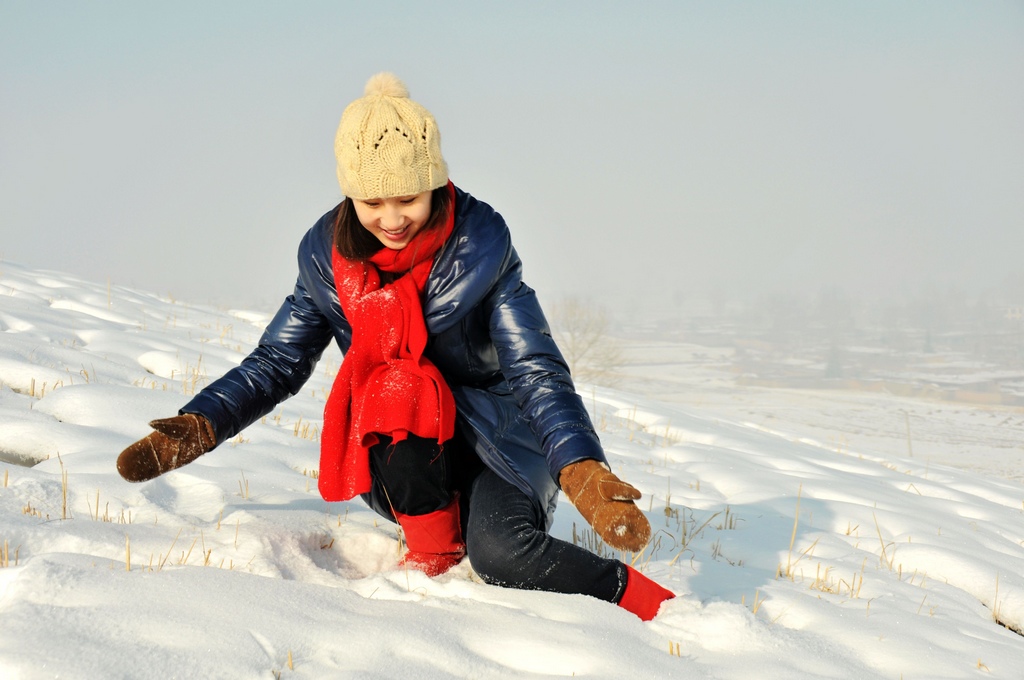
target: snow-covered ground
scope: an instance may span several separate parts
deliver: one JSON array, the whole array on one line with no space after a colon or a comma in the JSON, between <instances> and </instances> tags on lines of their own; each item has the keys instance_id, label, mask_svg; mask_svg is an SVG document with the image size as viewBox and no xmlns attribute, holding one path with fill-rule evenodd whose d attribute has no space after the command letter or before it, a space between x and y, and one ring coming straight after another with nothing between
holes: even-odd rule
<instances>
[{"instance_id":1,"label":"snow-covered ground","mask_svg":"<svg viewBox=\"0 0 1024 680\"><path fill-rule=\"evenodd\" d=\"M938 463L1024 483L1024 408L960 403L935 399L910 399L884 393L837 390L772 389L738 386L732 348L714 348L662 341L632 341L624 347L619 386L635 394L684 407L687 411L716 416L787 437L811 440L827 448L892 458L913 458L920 464ZM906 376L919 383L928 383L929 376L923 372ZM991 370L988 366L980 366L978 373Z\"/></svg>"},{"instance_id":2,"label":"snow-covered ground","mask_svg":"<svg viewBox=\"0 0 1024 680\"><path fill-rule=\"evenodd\" d=\"M221 311L0 261L0 677L5 678L317 678L674 677L713 678L1021 678L1024 670L1024 612L1024 416L1019 409L966 407L883 396L740 388L705 349L653 344L631 346L631 377L614 389L580 385L617 473L640 488L656 535L643 554L622 556L679 595L649 624L592 598L510 590L482 584L467 562L436 580L400 568L397 529L358 503L325 503L317 494L318 427L324 396L341 357L332 349L303 391L237 437L188 467L142 485L124 483L113 468L119 450L148 432L147 420L172 415L191 395L239 361L255 343L268 317L265 313ZM602 550L571 505L563 502L556 516L555 534Z\"/></svg>"}]
</instances>

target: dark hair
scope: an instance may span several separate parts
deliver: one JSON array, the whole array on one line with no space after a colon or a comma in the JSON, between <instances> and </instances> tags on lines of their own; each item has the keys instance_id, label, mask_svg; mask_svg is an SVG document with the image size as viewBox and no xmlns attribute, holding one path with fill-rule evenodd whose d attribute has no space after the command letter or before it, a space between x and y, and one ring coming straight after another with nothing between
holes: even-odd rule
<instances>
[{"instance_id":1,"label":"dark hair","mask_svg":"<svg viewBox=\"0 0 1024 680\"><path fill-rule=\"evenodd\" d=\"M359 222L352 199L346 197L338 206L334 224L334 246L345 259L357 261L365 261L385 246L368 230ZM432 190L430 215L420 232L427 232L441 227L447 219L453 206L447 184Z\"/></svg>"}]
</instances>

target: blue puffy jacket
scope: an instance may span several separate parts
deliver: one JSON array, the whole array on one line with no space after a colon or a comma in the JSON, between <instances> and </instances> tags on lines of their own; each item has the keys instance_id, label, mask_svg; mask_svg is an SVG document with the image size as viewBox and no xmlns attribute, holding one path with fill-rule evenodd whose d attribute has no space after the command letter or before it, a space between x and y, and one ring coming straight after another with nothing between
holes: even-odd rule
<instances>
[{"instance_id":1,"label":"blue puffy jacket","mask_svg":"<svg viewBox=\"0 0 1024 680\"><path fill-rule=\"evenodd\" d=\"M486 465L533 498L550 520L557 500L557 475L565 465L587 458L605 461L603 450L580 397L576 394L566 364L551 335L534 291L521 280L522 265L503 218L489 206L457 188L454 232L438 254L426 284L424 312L429 338L425 354L439 369L452 389L457 405L457 426ZM332 336L344 353L351 344L351 328L339 303L331 265L336 208L323 216L303 237L298 252L299 274L295 288L267 327L256 349L238 366L200 392L180 413L199 413L210 419L219 442L227 440L273 409L282 400L300 391Z\"/></svg>"}]
</instances>

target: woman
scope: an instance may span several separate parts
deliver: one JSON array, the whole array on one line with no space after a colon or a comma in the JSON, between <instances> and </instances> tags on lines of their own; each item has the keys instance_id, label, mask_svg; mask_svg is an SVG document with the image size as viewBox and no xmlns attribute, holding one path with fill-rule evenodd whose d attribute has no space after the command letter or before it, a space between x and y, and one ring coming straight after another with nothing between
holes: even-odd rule
<instances>
[{"instance_id":1,"label":"woman","mask_svg":"<svg viewBox=\"0 0 1024 680\"><path fill-rule=\"evenodd\" d=\"M371 78L362 97L345 108L335 142L338 178L345 200L318 221L299 244L297 285L267 328L258 346L240 365L206 388L173 417L151 422L155 432L127 448L118 458L118 470L128 481L143 481L188 463L244 429L302 387L332 336L346 355L326 404L322 431L319 489L326 501L341 501L360 495L376 512L401 525L408 550L403 563L435 577L469 556L474 569L486 582L510 587L587 594L617 604L649 621L671 593L620 561L604 559L548 535L559 486L608 545L637 552L649 541L650 525L634 503L641 493L611 473L599 441L533 292L521 279L521 264L503 220L492 208L453 186L441 154L439 130L429 112L412 100L397 77L384 73Z\"/></svg>"}]
</instances>

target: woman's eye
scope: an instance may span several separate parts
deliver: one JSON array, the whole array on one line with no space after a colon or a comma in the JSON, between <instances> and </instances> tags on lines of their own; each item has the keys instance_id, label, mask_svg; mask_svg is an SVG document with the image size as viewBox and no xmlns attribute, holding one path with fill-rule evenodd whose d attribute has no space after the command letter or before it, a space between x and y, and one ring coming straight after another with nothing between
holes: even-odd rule
<instances>
[{"instance_id":1,"label":"woman's eye","mask_svg":"<svg viewBox=\"0 0 1024 680\"><path fill-rule=\"evenodd\" d=\"M404 205L408 205L413 203L416 201L416 197L411 197L413 198L404 198L399 201Z\"/></svg>"}]
</instances>

